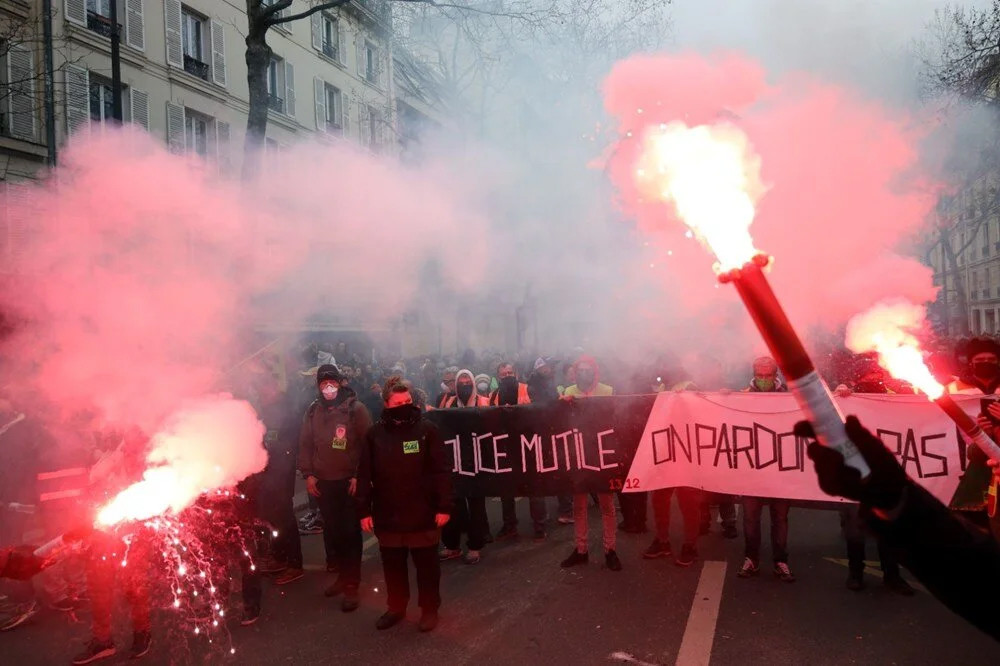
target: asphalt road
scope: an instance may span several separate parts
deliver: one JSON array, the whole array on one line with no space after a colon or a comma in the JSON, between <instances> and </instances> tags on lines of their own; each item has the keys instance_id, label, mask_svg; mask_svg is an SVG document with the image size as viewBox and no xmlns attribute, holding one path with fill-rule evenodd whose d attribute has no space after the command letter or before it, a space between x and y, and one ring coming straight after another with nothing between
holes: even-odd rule
<instances>
[{"instance_id":1,"label":"asphalt road","mask_svg":"<svg viewBox=\"0 0 1000 666\"><path fill-rule=\"evenodd\" d=\"M332 578L320 570L324 560L320 536L303 537L307 562L313 569L300 581L281 588L266 584L262 619L254 627L230 627L234 656L225 656L231 645L221 638L222 649L206 653L204 641L183 632L167 610L154 617L154 648L146 663L330 664L335 663L394 664L611 664L615 663L744 665L749 664L1000 664L1000 646L949 612L923 591L907 599L884 590L874 562L868 590L856 594L843 587L847 572L836 512L792 509L789 561L799 581L788 585L771 575L766 544L762 576L744 581L734 575L742 559L742 539L724 540L716 530L699 544L701 560L686 570L666 560L644 561L640 555L652 536L619 534L619 550L625 570L611 573L599 562L567 571L557 565L572 549L572 527L553 527L547 542L535 544L527 535L517 541L487 546L482 563L472 567L456 561L444 563L442 621L435 633L421 635L416 628L417 609L411 607L408 622L378 633L373 624L384 609L384 588L376 546L366 549L362 609L352 614L341 613L338 601L324 598L321 590ZM67 615L46 609L25 626L0 636L0 665L66 664L88 635L88 615L80 612L77 623ZM122 654L128 646L129 629L122 619L115 631ZM598 514L591 510L593 551L599 552ZM490 501L491 527L500 528L499 503ZM523 531L528 529L527 505L519 503ZM674 547L678 548L680 517L676 515ZM102 663L122 663L121 655Z\"/></svg>"}]
</instances>

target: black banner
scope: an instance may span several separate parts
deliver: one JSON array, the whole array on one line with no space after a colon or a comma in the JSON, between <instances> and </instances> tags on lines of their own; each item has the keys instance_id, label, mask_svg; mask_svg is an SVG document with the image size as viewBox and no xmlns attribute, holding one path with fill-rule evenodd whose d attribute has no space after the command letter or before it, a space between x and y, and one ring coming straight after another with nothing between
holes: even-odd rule
<instances>
[{"instance_id":1,"label":"black banner","mask_svg":"<svg viewBox=\"0 0 1000 666\"><path fill-rule=\"evenodd\" d=\"M436 410L425 415L439 427L452 462L454 490L458 496L541 496L566 495L575 492L598 492L631 488L633 481L626 477L655 400L655 394L624 397L596 397L547 405Z\"/></svg>"}]
</instances>

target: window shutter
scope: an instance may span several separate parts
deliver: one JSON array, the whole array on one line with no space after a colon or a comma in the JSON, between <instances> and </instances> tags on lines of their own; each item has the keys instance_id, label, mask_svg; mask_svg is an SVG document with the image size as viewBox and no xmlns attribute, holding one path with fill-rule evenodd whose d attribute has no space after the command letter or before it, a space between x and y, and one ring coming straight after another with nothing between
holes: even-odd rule
<instances>
[{"instance_id":1,"label":"window shutter","mask_svg":"<svg viewBox=\"0 0 1000 666\"><path fill-rule=\"evenodd\" d=\"M89 72L84 68L66 63L64 70L66 89L66 116L67 134L72 135L80 131L85 132L89 130L90 117L89 102L90 93L89 88Z\"/></svg>"},{"instance_id":2,"label":"window shutter","mask_svg":"<svg viewBox=\"0 0 1000 666\"><path fill-rule=\"evenodd\" d=\"M294 80L294 70L292 64L286 61L285 64L285 86L286 90L285 111L286 115L294 118L296 114L295 105Z\"/></svg>"},{"instance_id":3,"label":"window shutter","mask_svg":"<svg viewBox=\"0 0 1000 666\"><path fill-rule=\"evenodd\" d=\"M370 146L371 142L371 133L370 110L367 104L361 103L359 105L360 139L363 146Z\"/></svg>"},{"instance_id":4,"label":"window shutter","mask_svg":"<svg viewBox=\"0 0 1000 666\"><path fill-rule=\"evenodd\" d=\"M227 85L226 80L225 52L224 28L222 22L212 18L210 23L212 58L212 77L214 82L219 85L224 87Z\"/></svg>"},{"instance_id":5,"label":"window shutter","mask_svg":"<svg viewBox=\"0 0 1000 666\"><path fill-rule=\"evenodd\" d=\"M346 50L347 52L347 42L346 23L342 18L337 21L338 37L338 47L337 58L340 63L345 66L347 65Z\"/></svg>"},{"instance_id":6,"label":"window shutter","mask_svg":"<svg viewBox=\"0 0 1000 666\"><path fill-rule=\"evenodd\" d=\"M357 61L357 71L360 77L364 80L366 72L365 41L362 34L358 33L355 38Z\"/></svg>"},{"instance_id":7,"label":"window shutter","mask_svg":"<svg viewBox=\"0 0 1000 666\"><path fill-rule=\"evenodd\" d=\"M317 130L326 132L326 119L327 115L326 106L326 98L325 83L319 77L314 77L314 98L316 126Z\"/></svg>"},{"instance_id":8,"label":"window shutter","mask_svg":"<svg viewBox=\"0 0 1000 666\"><path fill-rule=\"evenodd\" d=\"M131 119L133 123L137 124L147 131L149 130L149 119L148 96L147 92L132 88L130 92Z\"/></svg>"},{"instance_id":9,"label":"window shutter","mask_svg":"<svg viewBox=\"0 0 1000 666\"><path fill-rule=\"evenodd\" d=\"M125 6L126 14L125 20L126 36L126 41L127 45L141 51L145 49L144 29L143 0L126 0Z\"/></svg>"},{"instance_id":10,"label":"window shutter","mask_svg":"<svg viewBox=\"0 0 1000 666\"><path fill-rule=\"evenodd\" d=\"M0 242L0 249L5 250L0 258L4 273L17 268L27 250L27 245L30 240L31 222L37 214L33 209L34 196L33 188L25 184L4 182L0 184L0 192L3 196L0 212L0 217L4 223L0 228L0 233L4 232L5 237Z\"/></svg>"},{"instance_id":11,"label":"window shutter","mask_svg":"<svg viewBox=\"0 0 1000 666\"><path fill-rule=\"evenodd\" d=\"M167 118L167 140L169 151L177 153L182 153L186 150L185 130L185 110L183 106L177 105L168 101L166 104Z\"/></svg>"},{"instance_id":12,"label":"window shutter","mask_svg":"<svg viewBox=\"0 0 1000 666\"><path fill-rule=\"evenodd\" d=\"M86 0L65 0L64 7L66 19L71 22L86 27L87 19Z\"/></svg>"},{"instance_id":13,"label":"window shutter","mask_svg":"<svg viewBox=\"0 0 1000 666\"><path fill-rule=\"evenodd\" d=\"M217 158L219 162L221 170L225 170L230 165L230 148L231 132L229 123L221 120L215 120L216 138L216 144Z\"/></svg>"},{"instance_id":14,"label":"window shutter","mask_svg":"<svg viewBox=\"0 0 1000 666\"><path fill-rule=\"evenodd\" d=\"M23 44L12 44L9 48L7 54L7 79L9 86L9 123L8 130L13 137L29 140L35 139L35 104L33 78L34 76L33 55L30 49Z\"/></svg>"},{"instance_id":15,"label":"window shutter","mask_svg":"<svg viewBox=\"0 0 1000 666\"><path fill-rule=\"evenodd\" d=\"M184 68L182 39L182 19L181 4L179 0L164 0L164 16L166 47L166 58L168 65Z\"/></svg>"},{"instance_id":16,"label":"window shutter","mask_svg":"<svg viewBox=\"0 0 1000 666\"><path fill-rule=\"evenodd\" d=\"M342 117L342 133L345 138L349 136L350 122L350 116L349 112L350 104L349 100L342 91L340 97Z\"/></svg>"},{"instance_id":17,"label":"window shutter","mask_svg":"<svg viewBox=\"0 0 1000 666\"><path fill-rule=\"evenodd\" d=\"M387 51L381 48L377 50L376 71L376 77L377 85L382 88L386 88L387 84Z\"/></svg>"},{"instance_id":18,"label":"window shutter","mask_svg":"<svg viewBox=\"0 0 1000 666\"><path fill-rule=\"evenodd\" d=\"M322 14L318 12L311 16L311 23L312 45L315 50L320 51L322 50L323 33L322 28Z\"/></svg>"}]
</instances>

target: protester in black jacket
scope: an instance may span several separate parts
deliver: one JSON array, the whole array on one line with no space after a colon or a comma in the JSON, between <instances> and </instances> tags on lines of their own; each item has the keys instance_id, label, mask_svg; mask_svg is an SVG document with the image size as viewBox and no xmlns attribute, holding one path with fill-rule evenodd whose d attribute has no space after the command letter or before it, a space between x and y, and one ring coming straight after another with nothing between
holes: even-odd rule
<instances>
[{"instance_id":1,"label":"protester in black jacket","mask_svg":"<svg viewBox=\"0 0 1000 666\"><path fill-rule=\"evenodd\" d=\"M441 528L448 522L451 512L451 472L444 446L436 426L423 419L420 408L414 405L409 386L398 377L388 379L382 394L386 405L381 418L368 432L358 471L357 502L362 528L378 536L388 595L388 611L377 620L377 629L388 629L403 619L410 595L407 556L412 556L417 573L418 603L422 611L419 627L421 631L429 631L436 627L440 602L440 563L437 552Z\"/></svg>"},{"instance_id":2,"label":"protester in black jacket","mask_svg":"<svg viewBox=\"0 0 1000 666\"><path fill-rule=\"evenodd\" d=\"M947 507L908 477L892 453L854 417L848 417L846 427L848 436L861 453L871 469L871 475L863 480L854 468L846 466L841 453L813 442L807 451L815 465L820 486L826 493L858 501L867 526L898 551L901 563L936 597L953 611L996 639L1000 641L1000 614L995 606L1000 596L1000 544L986 532L950 512ZM796 426L795 432L799 437L815 438L811 425L803 421Z\"/></svg>"}]
</instances>

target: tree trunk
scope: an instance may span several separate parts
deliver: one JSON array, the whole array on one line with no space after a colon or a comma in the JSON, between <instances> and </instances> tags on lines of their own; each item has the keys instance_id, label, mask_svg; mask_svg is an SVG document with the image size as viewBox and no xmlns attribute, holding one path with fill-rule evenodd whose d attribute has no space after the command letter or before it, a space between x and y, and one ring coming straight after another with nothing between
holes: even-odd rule
<instances>
[{"instance_id":1,"label":"tree trunk","mask_svg":"<svg viewBox=\"0 0 1000 666\"><path fill-rule=\"evenodd\" d=\"M258 172L265 141L269 104L269 97L267 89L267 72L272 52L266 41L267 25L258 17L259 0L247 0L248 9L249 29L245 42L247 46L245 57L247 66L247 76L249 96L249 106L242 176L248 180Z\"/></svg>"}]
</instances>

